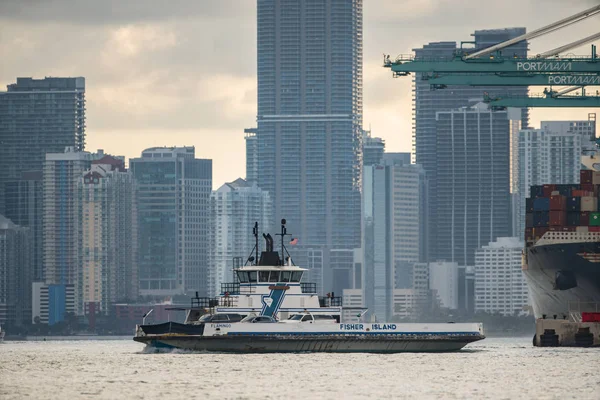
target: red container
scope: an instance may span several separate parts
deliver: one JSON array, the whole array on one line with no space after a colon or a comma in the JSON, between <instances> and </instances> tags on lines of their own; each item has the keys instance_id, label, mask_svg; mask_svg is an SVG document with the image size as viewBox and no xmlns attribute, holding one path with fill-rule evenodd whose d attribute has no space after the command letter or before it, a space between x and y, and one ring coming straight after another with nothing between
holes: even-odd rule
<instances>
[{"instance_id":1,"label":"red container","mask_svg":"<svg viewBox=\"0 0 600 400\"><path fill-rule=\"evenodd\" d=\"M600 232L600 226L591 226L589 227L588 228L588 232Z\"/></svg>"},{"instance_id":2,"label":"red container","mask_svg":"<svg viewBox=\"0 0 600 400\"><path fill-rule=\"evenodd\" d=\"M592 184L593 182L593 171L591 170L580 170L580 184Z\"/></svg>"},{"instance_id":3,"label":"red container","mask_svg":"<svg viewBox=\"0 0 600 400\"><path fill-rule=\"evenodd\" d=\"M582 322L599 322L600 324L600 312L582 312L581 314L582 318Z\"/></svg>"},{"instance_id":4,"label":"red container","mask_svg":"<svg viewBox=\"0 0 600 400\"><path fill-rule=\"evenodd\" d=\"M537 240L541 238L547 231L548 233L548 228L544 227L540 227L542 228L533 228L533 232L534 240Z\"/></svg>"},{"instance_id":5,"label":"red container","mask_svg":"<svg viewBox=\"0 0 600 400\"><path fill-rule=\"evenodd\" d=\"M549 216L549 224L550 226L561 227L565 225L566 225L566 211L550 211Z\"/></svg>"},{"instance_id":6,"label":"red container","mask_svg":"<svg viewBox=\"0 0 600 400\"><path fill-rule=\"evenodd\" d=\"M543 193L544 197L549 197L553 194L551 193L556 190L556 185L554 184L546 184L548 185L543 185Z\"/></svg>"},{"instance_id":7,"label":"red container","mask_svg":"<svg viewBox=\"0 0 600 400\"><path fill-rule=\"evenodd\" d=\"M580 215L580 226L589 226L589 222L590 214L589 212L582 212Z\"/></svg>"},{"instance_id":8,"label":"red container","mask_svg":"<svg viewBox=\"0 0 600 400\"><path fill-rule=\"evenodd\" d=\"M592 197L594 196L593 192L588 191L579 189L577 190L573 190L572 192L572 196L575 197Z\"/></svg>"},{"instance_id":9,"label":"red container","mask_svg":"<svg viewBox=\"0 0 600 400\"><path fill-rule=\"evenodd\" d=\"M550 211L565 211L566 209L566 197L561 195L554 195L550 197Z\"/></svg>"},{"instance_id":10,"label":"red container","mask_svg":"<svg viewBox=\"0 0 600 400\"><path fill-rule=\"evenodd\" d=\"M595 185L591 184L581 184L580 187L581 190L584 190L590 192L596 193L595 189Z\"/></svg>"}]
</instances>

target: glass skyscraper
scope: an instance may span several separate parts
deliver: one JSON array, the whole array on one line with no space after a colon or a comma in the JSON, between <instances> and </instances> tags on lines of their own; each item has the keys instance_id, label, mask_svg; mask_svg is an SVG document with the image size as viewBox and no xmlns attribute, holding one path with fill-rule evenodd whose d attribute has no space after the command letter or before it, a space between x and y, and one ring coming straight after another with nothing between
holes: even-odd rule
<instances>
[{"instance_id":1,"label":"glass skyscraper","mask_svg":"<svg viewBox=\"0 0 600 400\"><path fill-rule=\"evenodd\" d=\"M258 187L269 192L274 204L275 222L286 217L289 232L300 240L294 252L324 251L321 291L339 290L350 287L353 258L352 249L360 246L360 209L362 110L362 0L258 0L257 18L258 22Z\"/></svg>"},{"instance_id":2,"label":"glass skyscraper","mask_svg":"<svg viewBox=\"0 0 600 400\"><path fill-rule=\"evenodd\" d=\"M138 186L137 198L138 220L138 250L139 286L141 295L160 296L168 296L180 294L194 295L197 290L201 296L206 296L208 289L209 204L212 187L212 160L196 159L194 147L182 147L168 148L161 147L144 150L141 158L130 159L130 168Z\"/></svg>"},{"instance_id":3,"label":"glass skyscraper","mask_svg":"<svg viewBox=\"0 0 600 400\"><path fill-rule=\"evenodd\" d=\"M428 177L430 193L429 197L429 259L451 261L454 253L446 246L438 246L438 241L448 239L438 228L440 221L438 217L440 204L438 198L443 192L438 182L443 186L448 183L439 181L438 174L442 169L439 164L440 157L447 156L451 150L443 146L443 141L438 140L436 113L442 111L449 111L472 105L483 99L483 94L486 90L492 95L498 94L527 95L528 87L496 87L452 86L439 90L432 90L428 81L422 79L422 74L418 73L414 75L414 112L415 118L414 131L416 163L423 165ZM478 30L473 33L474 41L466 43L465 52L473 51L466 48L482 49L524 34L526 28L508 28L504 29ZM416 57L452 57L458 49L456 42L432 42L414 50ZM523 56L527 55L527 42L523 41L502 50L503 54ZM528 127L528 109L523 109L521 115L521 124L523 128ZM472 168L478 168L484 171L487 167L484 163L476 163L477 158L470 160ZM508 137L510 128L507 123L502 134ZM486 244L496 238L481 238L482 244ZM505 220L511 220L510 212L506 211ZM481 179L491 179L484 172ZM505 232L500 236L508 236L509 232ZM510 187L502 188L509 193ZM469 140L478 140L476 135ZM473 259L474 253L466 258ZM468 210L472 213L478 211Z\"/></svg>"},{"instance_id":4,"label":"glass skyscraper","mask_svg":"<svg viewBox=\"0 0 600 400\"><path fill-rule=\"evenodd\" d=\"M67 147L72 147L77 151L83 151L85 143L85 81L84 77L68 78L47 77L43 79L18 78L16 83L8 85L6 92L0 92L0 215L4 210L4 201L7 182L21 180L23 172L41 171L45 160L46 153L60 153ZM6 196L14 196L9 192Z\"/></svg>"}]
</instances>

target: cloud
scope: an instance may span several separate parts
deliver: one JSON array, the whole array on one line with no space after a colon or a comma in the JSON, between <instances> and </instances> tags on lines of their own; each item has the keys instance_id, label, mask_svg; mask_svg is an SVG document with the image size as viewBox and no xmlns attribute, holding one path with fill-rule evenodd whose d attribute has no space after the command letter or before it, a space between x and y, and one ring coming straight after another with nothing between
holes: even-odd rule
<instances>
[{"instance_id":1,"label":"cloud","mask_svg":"<svg viewBox=\"0 0 600 400\"><path fill-rule=\"evenodd\" d=\"M88 143L91 149L104 147L107 151L133 157L150 146L195 144L200 155L215 159L215 186L244 174L244 150L243 129L255 125L256 113L256 0L1 0L0 5L0 53L4 56L0 65L0 84L13 83L18 76L86 76ZM364 0L364 80L364 125L373 127L373 135L385 138L389 150L407 151L411 149L412 115L412 78L393 79L390 71L381 66L383 53L395 55L405 53L430 41L453 41L470 40L473 30L517 26L534 29L599 3L599 1L529 0L483 0L476 2L464 0ZM529 47L534 54L597 32L598 16L550 36L533 41ZM561 118L587 118L587 109L561 110ZM545 110L534 110L533 120L552 119L553 114ZM574 51L579 54L588 52L587 47Z\"/></svg>"}]
</instances>

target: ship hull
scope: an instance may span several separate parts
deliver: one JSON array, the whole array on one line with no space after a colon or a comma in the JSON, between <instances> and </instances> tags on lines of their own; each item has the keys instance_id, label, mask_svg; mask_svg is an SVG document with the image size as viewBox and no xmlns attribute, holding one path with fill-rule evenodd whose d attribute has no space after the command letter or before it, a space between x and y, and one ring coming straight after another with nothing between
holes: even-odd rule
<instances>
[{"instance_id":1,"label":"ship hull","mask_svg":"<svg viewBox=\"0 0 600 400\"><path fill-rule=\"evenodd\" d=\"M222 352L227 353L288 353L311 352L344 353L390 353L413 352L450 352L459 350L471 342L484 339L484 335L477 335L413 336L409 338L399 338L387 339L380 337L366 337L362 335L339 337L327 337L312 335L280 337L270 336L217 336L213 337L171 336L135 337L134 340L146 344L149 349L157 350L166 349L178 349L194 351Z\"/></svg>"},{"instance_id":2,"label":"ship hull","mask_svg":"<svg viewBox=\"0 0 600 400\"><path fill-rule=\"evenodd\" d=\"M600 242L582 242L580 243L563 243L532 246L526 249L527 256L523 271L527 280L534 314L536 318L554 318L563 319L568 318L571 312L594 311L600 304Z\"/></svg>"}]
</instances>

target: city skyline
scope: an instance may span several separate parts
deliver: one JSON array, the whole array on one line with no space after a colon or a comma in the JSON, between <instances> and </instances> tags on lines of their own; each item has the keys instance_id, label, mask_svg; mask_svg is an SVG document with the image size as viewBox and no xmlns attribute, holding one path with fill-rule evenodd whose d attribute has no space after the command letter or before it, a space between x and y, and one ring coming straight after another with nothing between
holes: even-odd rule
<instances>
[{"instance_id":1,"label":"city skyline","mask_svg":"<svg viewBox=\"0 0 600 400\"><path fill-rule=\"evenodd\" d=\"M227 1L199 4L177 1L151 7L131 2L126 4L53 2L51 7L8 1L0 5L0 52L11 55L0 72L0 85L4 87L19 76L82 76L86 78L87 118L87 148L103 148L110 154L123 154L127 159L135 157L144 149L155 146L198 146L198 157L214 159L215 164L214 189L223 183L244 176L244 128L256 124L256 3L247 1ZM409 80L392 80L391 73L381 67L381 53L403 54L430 41L447 40L471 40L469 33L477 29L523 26L531 30L570 14L573 8L584 8L595 2L581 1L565 5L558 1L511 1L500 4L486 2L485 7L466 9L444 2L432 0L426 2L410 1L397 4L391 1L370 2L364 6L364 128L372 127L373 135L385 139L388 151L411 151L411 84ZM535 54L593 33L598 19L592 18L576 26L530 43L530 54ZM583 120L589 109L539 110L531 111L531 125L538 125L541 120ZM576 54L589 54L589 45L572 51ZM491 13L495 16L493 23L484 19ZM512 5L523 11L515 14Z\"/></svg>"}]
</instances>

